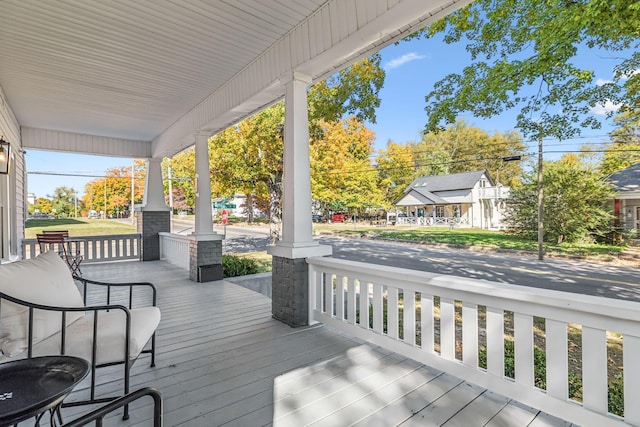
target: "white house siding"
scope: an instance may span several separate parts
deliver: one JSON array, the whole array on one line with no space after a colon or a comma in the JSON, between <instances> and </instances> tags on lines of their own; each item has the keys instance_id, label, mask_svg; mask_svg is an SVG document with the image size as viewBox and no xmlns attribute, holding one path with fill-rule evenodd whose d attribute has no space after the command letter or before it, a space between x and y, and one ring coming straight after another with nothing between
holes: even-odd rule
<instances>
[{"instance_id":1,"label":"white house siding","mask_svg":"<svg viewBox=\"0 0 640 427\"><path fill-rule=\"evenodd\" d=\"M410 194L409 194L403 198L402 201L398 202L397 206L413 206L421 204L422 202L412 195Z\"/></svg>"},{"instance_id":2,"label":"white house siding","mask_svg":"<svg viewBox=\"0 0 640 427\"><path fill-rule=\"evenodd\" d=\"M0 133L11 145L12 151L10 175L0 175L0 257L4 262L19 255L19 241L24 235L24 222L26 215L26 184L24 166L24 155L20 135L20 128L16 118L6 99L4 91L0 86Z\"/></svg>"}]
</instances>

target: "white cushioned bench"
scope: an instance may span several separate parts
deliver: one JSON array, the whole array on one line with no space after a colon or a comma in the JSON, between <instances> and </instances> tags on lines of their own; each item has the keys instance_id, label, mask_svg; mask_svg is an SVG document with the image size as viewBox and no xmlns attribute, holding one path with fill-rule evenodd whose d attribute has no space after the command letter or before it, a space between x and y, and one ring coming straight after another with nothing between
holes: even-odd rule
<instances>
[{"instance_id":1,"label":"white cushioned bench","mask_svg":"<svg viewBox=\"0 0 640 427\"><path fill-rule=\"evenodd\" d=\"M84 298L64 261L52 250L34 258L0 266L0 362L28 357L63 354L81 357L89 361L92 367L91 398L87 401L73 403L78 404L112 401L115 397L95 398L95 368L124 363L124 394L129 393L130 366L141 353L151 353L151 366L155 365L155 333L161 318L160 311L155 305L156 289L151 283L104 283L76 277L84 287ZM103 286L109 289L107 302L103 305L86 306L87 286ZM133 288L143 290L152 299L151 306L132 308ZM123 304L110 304L111 288L118 289L123 287L129 288L127 301ZM125 407L125 418L129 414ZM145 348L150 341L150 349Z\"/></svg>"}]
</instances>

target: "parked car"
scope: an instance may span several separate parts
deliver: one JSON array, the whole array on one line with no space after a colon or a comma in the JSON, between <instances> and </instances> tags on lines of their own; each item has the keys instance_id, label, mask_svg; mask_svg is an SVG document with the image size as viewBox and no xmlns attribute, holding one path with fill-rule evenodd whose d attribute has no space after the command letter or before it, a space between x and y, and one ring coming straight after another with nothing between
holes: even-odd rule
<instances>
[{"instance_id":1,"label":"parked car","mask_svg":"<svg viewBox=\"0 0 640 427\"><path fill-rule=\"evenodd\" d=\"M347 214L346 213L342 213L336 212L337 213L333 213L331 217L331 221L334 223L341 222L346 222L348 218Z\"/></svg>"},{"instance_id":2,"label":"parked car","mask_svg":"<svg viewBox=\"0 0 640 427\"><path fill-rule=\"evenodd\" d=\"M321 215L314 214L313 216L312 214L312 222L323 222L323 219Z\"/></svg>"}]
</instances>

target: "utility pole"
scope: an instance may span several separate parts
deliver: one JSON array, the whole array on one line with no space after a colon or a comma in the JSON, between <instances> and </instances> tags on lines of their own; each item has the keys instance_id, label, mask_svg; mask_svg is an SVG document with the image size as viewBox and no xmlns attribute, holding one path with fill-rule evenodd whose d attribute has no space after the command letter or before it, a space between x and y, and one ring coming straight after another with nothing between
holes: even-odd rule
<instances>
[{"instance_id":1,"label":"utility pole","mask_svg":"<svg viewBox=\"0 0 640 427\"><path fill-rule=\"evenodd\" d=\"M103 219L106 219L107 217L107 179L105 176L104 185L104 210Z\"/></svg>"},{"instance_id":2,"label":"utility pole","mask_svg":"<svg viewBox=\"0 0 640 427\"><path fill-rule=\"evenodd\" d=\"M538 202L538 259L542 261L544 257L543 248L543 236L544 232L543 219L543 149L542 126L541 123L539 129L538 152L538 184L537 188Z\"/></svg>"}]
</instances>

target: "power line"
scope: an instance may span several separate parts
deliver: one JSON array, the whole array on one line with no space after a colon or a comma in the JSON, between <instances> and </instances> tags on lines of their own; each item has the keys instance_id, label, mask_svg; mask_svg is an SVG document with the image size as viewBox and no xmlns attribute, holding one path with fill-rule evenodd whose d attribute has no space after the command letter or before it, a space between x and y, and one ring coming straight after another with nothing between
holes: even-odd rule
<instances>
[{"instance_id":1,"label":"power line","mask_svg":"<svg viewBox=\"0 0 640 427\"><path fill-rule=\"evenodd\" d=\"M61 176L78 177L83 177L106 178L129 178L131 177L112 177L104 175L83 174L81 173L67 173L47 171L31 171L26 174L41 175Z\"/></svg>"}]
</instances>

